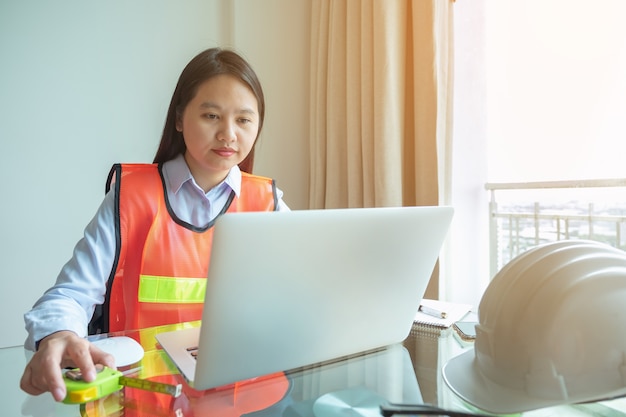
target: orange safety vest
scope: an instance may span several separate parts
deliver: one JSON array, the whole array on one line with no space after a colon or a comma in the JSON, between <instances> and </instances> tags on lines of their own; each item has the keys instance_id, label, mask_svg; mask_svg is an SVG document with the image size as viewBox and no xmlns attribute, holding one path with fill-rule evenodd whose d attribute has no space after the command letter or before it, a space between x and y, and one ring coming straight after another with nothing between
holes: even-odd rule
<instances>
[{"instance_id":1,"label":"orange safety vest","mask_svg":"<svg viewBox=\"0 0 626 417\"><path fill-rule=\"evenodd\" d=\"M91 334L133 329L200 320L202 311L212 239L214 220L204 228L196 227L177 218L169 205L160 164L114 164L109 175L106 188L107 193L113 180L116 194L115 210L116 250L115 261L108 282L105 302L94 316L89 330ZM239 199L233 192L221 213L248 211L272 211L277 209L277 198L275 182L271 179L242 172L241 192Z\"/></svg>"}]
</instances>

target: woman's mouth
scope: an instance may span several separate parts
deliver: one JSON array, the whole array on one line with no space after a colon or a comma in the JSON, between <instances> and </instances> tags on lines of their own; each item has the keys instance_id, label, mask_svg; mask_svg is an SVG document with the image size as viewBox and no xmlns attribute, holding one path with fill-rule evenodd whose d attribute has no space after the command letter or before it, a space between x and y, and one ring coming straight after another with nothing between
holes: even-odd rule
<instances>
[{"instance_id":1,"label":"woman's mouth","mask_svg":"<svg viewBox=\"0 0 626 417\"><path fill-rule=\"evenodd\" d=\"M236 153L236 150L233 149L228 147L223 147L225 148L221 148L213 149L213 152L222 157L229 157Z\"/></svg>"}]
</instances>

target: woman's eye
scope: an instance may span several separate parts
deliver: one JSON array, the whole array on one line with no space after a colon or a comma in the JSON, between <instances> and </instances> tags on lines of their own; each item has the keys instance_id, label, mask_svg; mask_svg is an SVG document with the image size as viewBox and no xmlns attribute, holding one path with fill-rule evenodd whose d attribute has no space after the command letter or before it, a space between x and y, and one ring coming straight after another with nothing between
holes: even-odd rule
<instances>
[{"instance_id":1,"label":"woman's eye","mask_svg":"<svg viewBox=\"0 0 626 417\"><path fill-rule=\"evenodd\" d=\"M239 119L240 123L245 124L250 123L253 121L250 119L245 118L241 118Z\"/></svg>"},{"instance_id":2,"label":"woman's eye","mask_svg":"<svg viewBox=\"0 0 626 417\"><path fill-rule=\"evenodd\" d=\"M209 113L208 114L204 114L204 117L208 119L216 119L219 117L215 114Z\"/></svg>"}]
</instances>

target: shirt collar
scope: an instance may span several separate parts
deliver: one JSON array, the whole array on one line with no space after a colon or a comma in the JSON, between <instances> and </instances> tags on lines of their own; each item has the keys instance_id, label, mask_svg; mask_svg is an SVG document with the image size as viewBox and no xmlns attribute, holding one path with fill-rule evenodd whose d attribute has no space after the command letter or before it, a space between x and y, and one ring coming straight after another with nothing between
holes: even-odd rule
<instances>
[{"instance_id":1,"label":"shirt collar","mask_svg":"<svg viewBox=\"0 0 626 417\"><path fill-rule=\"evenodd\" d=\"M171 191L176 194L187 181L199 188L194 179L185 160L183 155L179 154L178 156L164 164L164 168L167 172L168 184ZM214 187L217 188L221 188L226 186L232 189L238 198L241 190L241 172L238 166L236 164L229 172L224 181Z\"/></svg>"}]
</instances>

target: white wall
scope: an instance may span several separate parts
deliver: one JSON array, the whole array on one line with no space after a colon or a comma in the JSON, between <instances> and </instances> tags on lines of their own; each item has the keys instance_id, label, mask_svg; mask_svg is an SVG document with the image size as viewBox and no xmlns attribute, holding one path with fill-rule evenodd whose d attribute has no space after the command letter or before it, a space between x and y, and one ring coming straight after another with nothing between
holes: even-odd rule
<instances>
[{"instance_id":1,"label":"white wall","mask_svg":"<svg viewBox=\"0 0 626 417\"><path fill-rule=\"evenodd\" d=\"M182 1L150 0L91 2L76 0L40 1L3 0L0 4L0 139L3 146L0 167L3 203L0 207L0 229L2 236L0 294L0 347L21 345L26 337L22 316L53 282L103 197L105 179L111 165L116 162L150 162L156 150L169 100L179 73L191 57L207 47L230 44L247 57L258 72L267 94L268 112L255 172L276 178L292 208L307 208L308 185L305 142L307 131L308 12L310 0L275 0L260 2L252 0L186 0Z\"/></svg>"},{"instance_id":2,"label":"white wall","mask_svg":"<svg viewBox=\"0 0 626 417\"><path fill-rule=\"evenodd\" d=\"M486 95L486 82L484 36L485 19L484 12L486 0L474 0L470 2L455 2L454 7L455 50L454 61L454 96L452 204L455 208L455 214L448 238L450 251L447 255L448 266L447 275L442 283L443 289L442 297L447 300L468 303L477 307L489 281L488 206L487 194L483 186L487 181L487 168L486 137L487 121L484 107L476 103L483 103Z\"/></svg>"},{"instance_id":3,"label":"white wall","mask_svg":"<svg viewBox=\"0 0 626 417\"><path fill-rule=\"evenodd\" d=\"M311 0L236 0L233 10L235 32L233 41L237 49L242 51L255 68L263 84L266 97L266 119L261 138L257 147L258 157L255 161L255 172L277 179L277 184L284 191L287 204L294 209L308 209L309 183L308 146L309 118L310 6Z\"/></svg>"}]
</instances>

